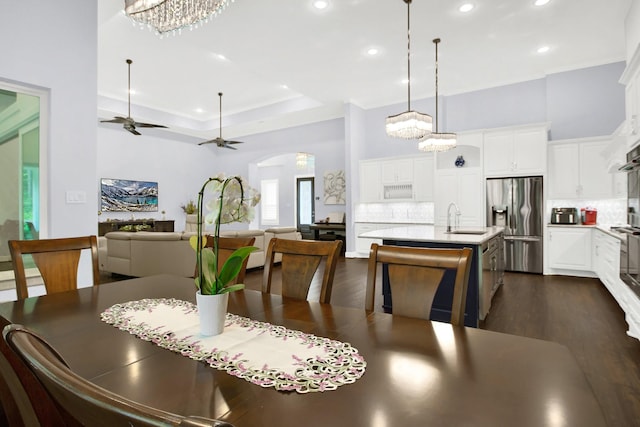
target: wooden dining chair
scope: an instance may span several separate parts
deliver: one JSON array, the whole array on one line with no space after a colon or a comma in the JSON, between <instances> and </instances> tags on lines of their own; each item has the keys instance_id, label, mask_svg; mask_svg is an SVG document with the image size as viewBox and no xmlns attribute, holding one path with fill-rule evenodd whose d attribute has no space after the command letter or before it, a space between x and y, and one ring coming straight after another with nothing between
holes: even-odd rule
<instances>
[{"instance_id":1,"label":"wooden dining chair","mask_svg":"<svg viewBox=\"0 0 640 427\"><path fill-rule=\"evenodd\" d=\"M109 426L123 425L152 426L233 427L228 423L208 418L178 415L144 405L113 393L90 382L72 371L57 351L40 336L21 325L12 324L5 327L3 331L4 340L34 374L60 410L66 425Z\"/></svg>"},{"instance_id":2,"label":"wooden dining chair","mask_svg":"<svg viewBox=\"0 0 640 427\"><path fill-rule=\"evenodd\" d=\"M219 237L218 246L218 271L220 270L226 261L231 255L236 250L243 247L253 246L255 242L255 237ZM247 265L249 258L248 256L244 261L241 269L238 275L233 282L228 284L244 283ZM206 247L214 248L214 237L208 234L205 246ZM194 278L198 274L197 269L197 262Z\"/></svg>"},{"instance_id":3,"label":"wooden dining chair","mask_svg":"<svg viewBox=\"0 0 640 427\"><path fill-rule=\"evenodd\" d=\"M15 276L17 296L18 300L28 298L27 282L24 264L23 255L30 254L41 274L47 294L77 289L77 277L79 261L82 250L90 250L92 263L93 285L99 285L99 269L97 237L93 235L79 237L33 240L12 240L8 241Z\"/></svg>"},{"instance_id":4,"label":"wooden dining chair","mask_svg":"<svg viewBox=\"0 0 640 427\"><path fill-rule=\"evenodd\" d=\"M380 245L374 242L371 246L368 267L365 303L365 310L373 311L378 264L387 265L393 314L414 318L429 319L434 297L447 270L455 270L455 278L450 323L454 325L463 325L467 290L471 267L472 249L468 248L458 249L438 249Z\"/></svg>"},{"instance_id":5,"label":"wooden dining chair","mask_svg":"<svg viewBox=\"0 0 640 427\"><path fill-rule=\"evenodd\" d=\"M262 291L270 294L276 253L282 254L281 269L281 275L282 295L303 300L307 299L311 283L322 259L326 258L319 300L322 303L330 303L334 276L337 262L339 257L342 244L341 240L329 241L315 241L272 238L269 243L264 269Z\"/></svg>"}]
</instances>

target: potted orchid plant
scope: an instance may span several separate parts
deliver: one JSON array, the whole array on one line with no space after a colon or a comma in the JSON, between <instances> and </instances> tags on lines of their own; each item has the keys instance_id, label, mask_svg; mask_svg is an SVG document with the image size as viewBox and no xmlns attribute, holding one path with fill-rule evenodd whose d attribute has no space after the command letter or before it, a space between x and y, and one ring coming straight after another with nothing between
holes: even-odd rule
<instances>
[{"instance_id":1,"label":"potted orchid plant","mask_svg":"<svg viewBox=\"0 0 640 427\"><path fill-rule=\"evenodd\" d=\"M233 252L218 271L218 252L220 233L220 225L235 222L250 222L254 216L255 207L260 200L260 194L250 186L239 176L227 177L222 173L205 182L198 194L197 217L197 235L190 237L190 243L196 252L197 275L195 281L197 292L196 296L201 325L201 332L205 335L214 335L222 332L228 299L228 293L245 288L243 284L232 283L240 272L244 260L254 251L259 249L253 246L240 248ZM203 235L203 222L210 225L214 224L213 247L205 247L206 239ZM211 184L214 197L206 203L209 212L203 220L204 190ZM213 310L223 314L216 320L210 320L204 319L205 313L211 310L203 304L212 304L216 306ZM217 296L217 298L206 298L210 296Z\"/></svg>"}]
</instances>

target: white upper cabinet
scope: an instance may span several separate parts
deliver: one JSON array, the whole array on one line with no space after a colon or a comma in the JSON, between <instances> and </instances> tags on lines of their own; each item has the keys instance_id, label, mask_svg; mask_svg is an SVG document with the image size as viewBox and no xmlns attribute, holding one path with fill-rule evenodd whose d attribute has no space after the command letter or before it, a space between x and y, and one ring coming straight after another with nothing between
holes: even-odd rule
<instances>
[{"instance_id":1,"label":"white upper cabinet","mask_svg":"<svg viewBox=\"0 0 640 427\"><path fill-rule=\"evenodd\" d=\"M360 161L360 202L403 201L433 201L434 163L433 153L406 157L365 160Z\"/></svg>"},{"instance_id":2,"label":"white upper cabinet","mask_svg":"<svg viewBox=\"0 0 640 427\"><path fill-rule=\"evenodd\" d=\"M381 161L380 165L381 169L382 183L386 184L409 183L413 183L413 159L409 158L404 158L402 159L393 159Z\"/></svg>"},{"instance_id":3,"label":"white upper cabinet","mask_svg":"<svg viewBox=\"0 0 640 427\"><path fill-rule=\"evenodd\" d=\"M627 142L628 147L634 146L640 138L640 47L639 45L632 58L627 61L627 66L619 81L625 85L625 110Z\"/></svg>"},{"instance_id":4,"label":"white upper cabinet","mask_svg":"<svg viewBox=\"0 0 640 427\"><path fill-rule=\"evenodd\" d=\"M484 176L510 176L540 174L545 173L546 159L547 125L538 125L536 126L488 131L484 133Z\"/></svg>"},{"instance_id":5,"label":"white upper cabinet","mask_svg":"<svg viewBox=\"0 0 640 427\"><path fill-rule=\"evenodd\" d=\"M610 146L610 140L590 140L581 142L555 143L549 146L548 180L549 186L548 198L553 199L598 199L618 197L624 196L624 188L620 184L620 180L616 179L618 174L609 173L606 157L606 151Z\"/></svg>"}]
</instances>

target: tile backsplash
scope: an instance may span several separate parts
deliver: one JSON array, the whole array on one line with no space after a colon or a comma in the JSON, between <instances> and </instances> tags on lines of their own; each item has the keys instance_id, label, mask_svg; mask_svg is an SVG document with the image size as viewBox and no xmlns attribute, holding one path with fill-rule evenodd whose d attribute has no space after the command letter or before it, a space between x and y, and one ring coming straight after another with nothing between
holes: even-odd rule
<instances>
[{"instance_id":1,"label":"tile backsplash","mask_svg":"<svg viewBox=\"0 0 640 427\"><path fill-rule=\"evenodd\" d=\"M606 226L627 224L626 214L627 206L627 198L621 199L584 200L548 200L545 212L545 222L550 223L551 208L556 207L573 207L577 208L579 213L581 208L591 207L597 209L597 224Z\"/></svg>"},{"instance_id":2,"label":"tile backsplash","mask_svg":"<svg viewBox=\"0 0 640 427\"><path fill-rule=\"evenodd\" d=\"M428 224L434 224L434 202L397 202L395 203L360 203L355 205L354 214L354 222L395 223ZM623 199L581 200L577 199L567 200L548 200L546 205L544 223L550 223L551 207L576 207L579 213L581 208L590 207L597 209L597 221L599 225L619 225L627 223L626 215L627 199Z\"/></svg>"},{"instance_id":3,"label":"tile backsplash","mask_svg":"<svg viewBox=\"0 0 640 427\"><path fill-rule=\"evenodd\" d=\"M360 203L355 205L354 214L354 222L360 222L395 223L434 224L434 202L396 202L394 203Z\"/></svg>"}]
</instances>

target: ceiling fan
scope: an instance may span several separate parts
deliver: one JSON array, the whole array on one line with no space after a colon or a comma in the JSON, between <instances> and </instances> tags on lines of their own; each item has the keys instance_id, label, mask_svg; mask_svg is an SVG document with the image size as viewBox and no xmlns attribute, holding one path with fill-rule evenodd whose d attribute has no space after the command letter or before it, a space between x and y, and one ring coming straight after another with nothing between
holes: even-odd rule
<instances>
[{"instance_id":1,"label":"ceiling fan","mask_svg":"<svg viewBox=\"0 0 640 427\"><path fill-rule=\"evenodd\" d=\"M217 138L199 143L198 145L202 145L206 144L215 143L218 147L222 147L231 149L236 150L235 147L230 146L230 144L235 144L244 143L241 141L236 141L224 140L222 137L222 98L223 92L218 92L219 100L219 109L220 113L219 120L219 135Z\"/></svg>"},{"instance_id":2,"label":"ceiling fan","mask_svg":"<svg viewBox=\"0 0 640 427\"><path fill-rule=\"evenodd\" d=\"M101 123L119 123L123 124L123 128L128 131L135 135L141 135L136 129L136 127L147 128L167 128L167 126L155 124L139 122L135 121L131 116L130 111L131 107L131 103L130 99L131 95L131 86L130 82L131 80L130 76L131 74L130 70L132 62L131 58L126 60L126 62L128 65L128 113L127 117L116 116L110 120L102 120Z\"/></svg>"}]
</instances>

